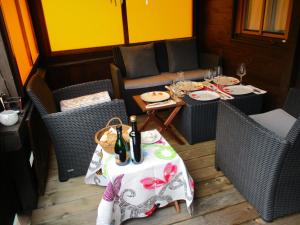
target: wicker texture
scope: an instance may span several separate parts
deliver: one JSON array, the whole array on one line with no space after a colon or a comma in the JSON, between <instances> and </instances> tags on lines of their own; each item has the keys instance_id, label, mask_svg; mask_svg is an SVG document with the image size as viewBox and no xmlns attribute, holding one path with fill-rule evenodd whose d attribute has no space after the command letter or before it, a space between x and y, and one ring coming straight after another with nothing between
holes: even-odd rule
<instances>
[{"instance_id":1,"label":"wicker texture","mask_svg":"<svg viewBox=\"0 0 300 225\"><path fill-rule=\"evenodd\" d=\"M276 218L289 214L300 211L300 163L299 140L299 133L300 127L299 118L286 138L282 138L262 126L232 105L220 100L218 110L217 128L216 139L216 168L221 169L224 173L244 196L258 211L264 220L271 221ZM299 107L300 95L289 94L286 103L291 107ZM295 102L296 97L298 100L298 104L292 106L287 102ZM288 109L295 112L292 108Z\"/></svg>"},{"instance_id":2,"label":"wicker texture","mask_svg":"<svg viewBox=\"0 0 300 225\"><path fill-rule=\"evenodd\" d=\"M27 91L34 104L40 112L49 132L51 138L54 145L58 164L59 174L59 181L65 181L72 177L80 176L85 174L87 170L96 146L94 139L94 135L100 128L104 127L109 119L113 117L120 117L123 122L128 123L124 101L116 99L109 102L87 106L63 112L49 113L44 114L42 108L44 107L39 100L41 93L37 92L42 90L35 90L31 83L33 83L37 75L34 75L28 84ZM57 106L60 100L102 91L107 90L112 93L112 86L110 80L106 80L102 81L97 81L68 87L55 91L54 94Z\"/></svg>"},{"instance_id":3,"label":"wicker texture","mask_svg":"<svg viewBox=\"0 0 300 225\"><path fill-rule=\"evenodd\" d=\"M204 141L215 139L216 135L216 124L217 118L218 104L219 100L211 101L198 101L194 100L187 96L185 96L184 99L186 105L178 114L175 118L174 123L176 128L185 138L190 144L194 144L199 142ZM229 100L230 103L234 105L242 111L247 114L255 114L261 112L264 96L265 95L261 95L249 94L251 95L237 96L233 100Z\"/></svg>"}]
</instances>

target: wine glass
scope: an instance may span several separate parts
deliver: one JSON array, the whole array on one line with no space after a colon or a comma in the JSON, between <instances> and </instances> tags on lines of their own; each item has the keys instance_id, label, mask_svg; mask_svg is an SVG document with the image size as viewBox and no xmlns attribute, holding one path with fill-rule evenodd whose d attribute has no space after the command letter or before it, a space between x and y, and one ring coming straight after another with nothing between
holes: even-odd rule
<instances>
[{"instance_id":1,"label":"wine glass","mask_svg":"<svg viewBox=\"0 0 300 225\"><path fill-rule=\"evenodd\" d=\"M214 70L210 69L209 70L204 76L204 80L209 84L213 79L213 71Z\"/></svg>"},{"instance_id":2,"label":"wine glass","mask_svg":"<svg viewBox=\"0 0 300 225\"><path fill-rule=\"evenodd\" d=\"M238 68L237 70L237 74L240 78L240 85L242 85L242 79L244 75L245 77L246 73L246 68L245 63L241 63Z\"/></svg>"},{"instance_id":3,"label":"wine glass","mask_svg":"<svg viewBox=\"0 0 300 225\"><path fill-rule=\"evenodd\" d=\"M177 71L177 79L175 80L180 81L184 81L185 80L184 73L183 71L179 71L178 73Z\"/></svg>"},{"instance_id":4,"label":"wine glass","mask_svg":"<svg viewBox=\"0 0 300 225\"><path fill-rule=\"evenodd\" d=\"M216 66L218 67L215 67L217 77L218 76L222 76L223 74L223 70L221 66Z\"/></svg>"}]
</instances>

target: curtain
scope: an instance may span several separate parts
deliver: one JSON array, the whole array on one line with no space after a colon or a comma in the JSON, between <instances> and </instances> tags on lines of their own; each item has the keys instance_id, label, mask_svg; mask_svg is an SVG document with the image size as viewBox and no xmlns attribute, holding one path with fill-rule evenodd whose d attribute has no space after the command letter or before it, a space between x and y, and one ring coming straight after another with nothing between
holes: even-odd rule
<instances>
[{"instance_id":1,"label":"curtain","mask_svg":"<svg viewBox=\"0 0 300 225\"><path fill-rule=\"evenodd\" d=\"M264 26L263 30L266 31L277 33L284 33L285 31L287 19L290 0L267 0L266 3L265 15Z\"/></svg>"},{"instance_id":2,"label":"curtain","mask_svg":"<svg viewBox=\"0 0 300 225\"><path fill-rule=\"evenodd\" d=\"M245 23L244 25L246 30L259 30L260 28L260 23L262 15L263 0L249 0L247 1L246 2Z\"/></svg>"}]
</instances>

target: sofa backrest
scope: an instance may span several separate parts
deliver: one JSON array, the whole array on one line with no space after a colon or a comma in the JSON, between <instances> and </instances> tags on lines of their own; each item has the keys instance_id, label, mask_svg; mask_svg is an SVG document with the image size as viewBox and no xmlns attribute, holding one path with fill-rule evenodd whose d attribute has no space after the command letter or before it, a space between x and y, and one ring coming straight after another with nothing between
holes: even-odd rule
<instances>
[{"instance_id":1,"label":"sofa backrest","mask_svg":"<svg viewBox=\"0 0 300 225\"><path fill-rule=\"evenodd\" d=\"M167 72L169 71L168 60L168 56L166 48L165 43L164 41L156 41L158 42L154 42L154 48L157 66L160 72ZM115 65L119 66L118 67L121 71L121 73L125 75L126 73L125 65L123 59L122 54L120 48L122 46L117 46L112 49L113 54L113 58ZM138 43L140 44L135 44L123 45L126 46L133 46L145 44L146 43Z\"/></svg>"}]
</instances>

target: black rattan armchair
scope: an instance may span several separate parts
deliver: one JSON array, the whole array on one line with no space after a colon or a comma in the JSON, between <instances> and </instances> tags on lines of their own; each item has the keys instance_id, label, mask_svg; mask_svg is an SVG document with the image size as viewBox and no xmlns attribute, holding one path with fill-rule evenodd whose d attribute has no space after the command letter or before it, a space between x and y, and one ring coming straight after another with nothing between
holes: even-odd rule
<instances>
[{"instance_id":1,"label":"black rattan armchair","mask_svg":"<svg viewBox=\"0 0 300 225\"><path fill-rule=\"evenodd\" d=\"M121 118L123 122L127 122L127 118L125 106L123 100L115 99L109 102L87 106L62 112L58 110L58 105L61 100L77 97L107 90L112 97L113 94L111 80L102 80L89 82L77 85L70 86L51 92L43 78L36 73L30 80L27 86L27 92L36 107L41 115L47 127L55 149L58 166L59 176L59 181L65 181L72 177L84 175L86 173L94 151L96 146L94 142L94 135L96 131L105 126L107 121L112 117L117 116Z\"/></svg>"},{"instance_id":2,"label":"black rattan armchair","mask_svg":"<svg viewBox=\"0 0 300 225\"><path fill-rule=\"evenodd\" d=\"M289 125L290 127L285 134L272 130L276 123L282 123L286 119L279 118L275 118L275 122L268 124L273 128L269 129L257 118L271 113L250 116L246 115L233 106L225 102L220 102L219 107L217 123L216 146L216 168L221 169L234 185L242 194L258 211L264 220L269 221L296 212L300 212L300 105L300 90L294 89L290 89L285 105L282 112L292 119L293 123ZM287 121L282 126L291 122Z\"/></svg>"}]
</instances>

